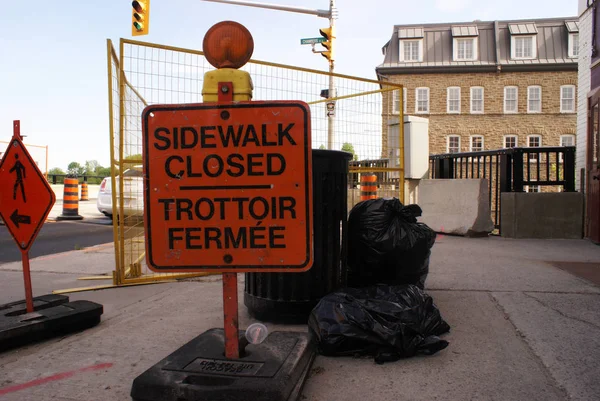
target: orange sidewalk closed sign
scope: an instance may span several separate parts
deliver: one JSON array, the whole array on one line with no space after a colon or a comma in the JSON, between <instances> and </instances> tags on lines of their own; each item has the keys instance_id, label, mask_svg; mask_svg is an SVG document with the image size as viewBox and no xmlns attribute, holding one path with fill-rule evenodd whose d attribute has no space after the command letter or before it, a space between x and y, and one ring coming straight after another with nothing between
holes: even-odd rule
<instances>
[{"instance_id":1,"label":"orange sidewalk closed sign","mask_svg":"<svg viewBox=\"0 0 600 401\"><path fill-rule=\"evenodd\" d=\"M298 101L253 101L228 104L149 105L142 114L145 185L145 200L146 255L149 267L156 272L200 272L206 270L228 272L300 272L311 269L313 258L312 179L312 162L309 105Z\"/></svg>"}]
</instances>

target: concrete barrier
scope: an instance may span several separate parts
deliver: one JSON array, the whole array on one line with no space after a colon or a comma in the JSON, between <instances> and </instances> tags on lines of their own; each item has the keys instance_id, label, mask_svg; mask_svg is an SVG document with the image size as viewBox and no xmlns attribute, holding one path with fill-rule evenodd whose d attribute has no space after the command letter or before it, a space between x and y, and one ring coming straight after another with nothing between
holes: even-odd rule
<instances>
[{"instance_id":1,"label":"concrete barrier","mask_svg":"<svg viewBox=\"0 0 600 401\"><path fill-rule=\"evenodd\" d=\"M565 192L563 193L501 193L501 236L509 238L567 239L582 239L583 229L584 195L578 192Z\"/></svg>"},{"instance_id":2,"label":"concrete barrier","mask_svg":"<svg viewBox=\"0 0 600 401\"><path fill-rule=\"evenodd\" d=\"M494 230L494 225L491 218L489 202L489 184L487 179L437 179L433 180L421 180L418 186L417 202L423 211L423 216L418 220L430 226L435 232L467 236L479 236L486 235Z\"/></svg>"}]
</instances>

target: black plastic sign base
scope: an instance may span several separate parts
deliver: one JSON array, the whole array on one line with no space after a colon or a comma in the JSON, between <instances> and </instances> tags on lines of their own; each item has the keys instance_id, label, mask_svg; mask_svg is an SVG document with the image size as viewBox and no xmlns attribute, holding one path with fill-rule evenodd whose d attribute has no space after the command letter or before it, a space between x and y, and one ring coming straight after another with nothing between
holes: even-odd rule
<instances>
[{"instance_id":1,"label":"black plastic sign base","mask_svg":"<svg viewBox=\"0 0 600 401\"><path fill-rule=\"evenodd\" d=\"M0 350L5 350L32 342L89 328L99 324L104 306L90 301L78 301L70 302L68 297L60 295L47 295L33 298L34 306L34 312L27 314L25 300L0 306Z\"/></svg>"},{"instance_id":2,"label":"black plastic sign base","mask_svg":"<svg viewBox=\"0 0 600 401\"><path fill-rule=\"evenodd\" d=\"M192 340L139 376L133 381L131 397L135 401L294 401L298 399L315 356L314 345L308 333L292 332L272 332L262 344L249 344L246 348L243 356L236 360L226 359L224 355L224 329L211 329Z\"/></svg>"}]
</instances>

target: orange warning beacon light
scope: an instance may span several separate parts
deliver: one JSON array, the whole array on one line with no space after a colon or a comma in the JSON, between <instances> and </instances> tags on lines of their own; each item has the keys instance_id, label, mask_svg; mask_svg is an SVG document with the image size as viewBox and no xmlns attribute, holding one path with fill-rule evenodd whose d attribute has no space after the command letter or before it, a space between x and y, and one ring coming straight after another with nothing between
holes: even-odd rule
<instances>
[{"instance_id":1,"label":"orange warning beacon light","mask_svg":"<svg viewBox=\"0 0 600 401\"><path fill-rule=\"evenodd\" d=\"M203 51L208 62L217 69L204 73L203 89L202 94L204 103L219 102L219 83L231 83L233 90L232 101L248 101L252 99L253 84L249 72L238 70L249 61L254 49L254 42L252 36L246 27L234 21L224 21L216 24L208 30L203 40Z\"/></svg>"},{"instance_id":2,"label":"orange warning beacon light","mask_svg":"<svg viewBox=\"0 0 600 401\"><path fill-rule=\"evenodd\" d=\"M229 68L238 69L247 63L251 58L254 48L254 42L251 34L245 26L233 21L224 21L216 24L209 29L204 38L203 43L203 49L206 59L216 68Z\"/></svg>"}]
</instances>

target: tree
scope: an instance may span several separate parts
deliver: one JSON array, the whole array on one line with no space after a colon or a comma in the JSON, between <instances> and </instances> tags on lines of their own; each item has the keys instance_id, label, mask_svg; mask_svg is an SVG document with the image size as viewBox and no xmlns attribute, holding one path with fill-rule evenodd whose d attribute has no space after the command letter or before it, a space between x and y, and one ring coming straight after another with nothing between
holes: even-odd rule
<instances>
[{"instance_id":1,"label":"tree","mask_svg":"<svg viewBox=\"0 0 600 401\"><path fill-rule=\"evenodd\" d=\"M353 145L350 143L344 143L342 146L341 150L344 151L351 153L353 156L353 160L358 160L358 156L355 152Z\"/></svg>"},{"instance_id":2,"label":"tree","mask_svg":"<svg viewBox=\"0 0 600 401\"><path fill-rule=\"evenodd\" d=\"M85 169L85 174L89 175L93 175L98 167L101 167L98 162L99 161L93 160L89 160L85 162L85 166L84 171Z\"/></svg>"},{"instance_id":3,"label":"tree","mask_svg":"<svg viewBox=\"0 0 600 401\"><path fill-rule=\"evenodd\" d=\"M51 169L48 172L48 179L50 183L55 183L60 184L64 183L64 179L63 175L65 175L65 172L61 169L56 167ZM52 176L55 175L59 175L59 177L53 178Z\"/></svg>"},{"instance_id":4,"label":"tree","mask_svg":"<svg viewBox=\"0 0 600 401\"><path fill-rule=\"evenodd\" d=\"M110 176L111 171L110 167L103 167L99 166L95 171L95 175L99 176L104 177Z\"/></svg>"},{"instance_id":5,"label":"tree","mask_svg":"<svg viewBox=\"0 0 600 401\"><path fill-rule=\"evenodd\" d=\"M320 145L319 149L321 150L325 150L326 149L325 145L321 144L323 145Z\"/></svg>"},{"instance_id":6,"label":"tree","mask_svg":"<svg viewBox=\"0 0 600 401\"><path fill-rule=\"evenodd\" d=\"M80 176L84 174L85 170L78 162L70 162L67 168L67 173L70 175Z\"/></svg>"}]
</instances>

